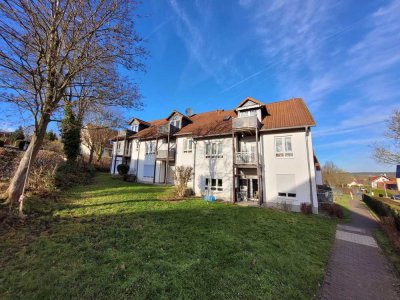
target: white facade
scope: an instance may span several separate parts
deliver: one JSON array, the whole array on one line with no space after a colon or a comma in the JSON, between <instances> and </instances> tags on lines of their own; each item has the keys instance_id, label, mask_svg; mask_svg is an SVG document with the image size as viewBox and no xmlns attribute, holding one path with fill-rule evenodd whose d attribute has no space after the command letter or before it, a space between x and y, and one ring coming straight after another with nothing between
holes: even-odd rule
<instances>
[{"instance_id":1,"label":"white facade","mask_svg":"<svg viewBox=\"0 0 400 300\"><path fill-rule=\"evenodd\" d=\"M121 163L130 164L129 174L136 174L138 182L149 183L173 183L173 174L176 166L189 166L193 168L193 177L188 185L194 192L197 197L212 194L217 199L229 201L239 200L250 201L259 201L267 206L288 205L295 211L299 211L302 203L311 204L314 212L318 212L318 205L316 185L322 183L320 171L316 171L315 167L311 133L309 126L276 130L261 130L254 134L225 134L209 136L194 136L190 134L180 135L171 135L168 142L167 137L147 138L137 138L133 136L118 142L114 142L113 153L119 155L113 155L111 173L117 173L116 166ZM169 151L173 151L173 158L168 161L158 156L162 151L167 152L169 144ZM182 121L173 115L172 120L179 126L184 126ZM257 152L259 164L258 172L256 165L245 165L250 161L256 162ZM252 115L257 116L258 120L262 119L261 110ZM256 133L259 141L257 146L255 135ZM169 176L166 181L166 170ZM259 105L254 107L259 110ZM238 113L243 114L243 110Z\"/></svg>"}]
</instances>

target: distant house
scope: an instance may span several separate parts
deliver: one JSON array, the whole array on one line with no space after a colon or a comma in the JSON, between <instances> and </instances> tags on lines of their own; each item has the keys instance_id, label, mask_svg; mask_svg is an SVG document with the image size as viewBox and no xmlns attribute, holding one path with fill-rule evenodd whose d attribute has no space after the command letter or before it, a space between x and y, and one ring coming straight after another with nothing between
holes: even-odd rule
<instances>
[{"instance_id":1,"label":"distant house","mask_svg":"<svg viewBox=\"0 0 400 300\"><path fill-rule=\"evenodd\" d=\"M369 177L369 180L371 187L376 189L379 188L384 188L385 183L390 182L391 180L390 178L385 175L387 174L382 174L384 175L376 176Z\"/></svg>"}]
</instances>

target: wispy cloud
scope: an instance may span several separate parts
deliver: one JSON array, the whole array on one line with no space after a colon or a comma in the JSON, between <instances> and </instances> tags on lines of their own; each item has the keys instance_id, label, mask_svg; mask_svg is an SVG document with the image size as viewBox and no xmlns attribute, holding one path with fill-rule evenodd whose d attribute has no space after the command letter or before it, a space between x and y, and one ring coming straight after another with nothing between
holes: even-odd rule
<instances>
[{"instance_id":1,"label":"wispy cloud","mask_svg":"<svg viewBox=\"0 0 400 300\"><path fill-rule=\"evenodd\" d=\"M376 142L381 141L384 139L382 138L377 139L375 138L368 138L366 139L345 139L333 142L321 143L323 144L318 144L318 148L340 148L347 147L355 145L371 145Z\"/></svg>"}]
</instances>

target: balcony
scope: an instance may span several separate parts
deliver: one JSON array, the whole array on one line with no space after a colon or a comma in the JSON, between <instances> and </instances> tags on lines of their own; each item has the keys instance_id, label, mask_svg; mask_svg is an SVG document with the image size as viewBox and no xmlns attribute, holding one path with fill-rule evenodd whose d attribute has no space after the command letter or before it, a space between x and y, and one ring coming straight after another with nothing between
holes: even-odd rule
<instances>
[{"instance_id":1,"label":"balcony","mask_svg":"<svg viewBox=\"0 0 400 300\"><path fill-rule=\"evenodd\" d=\"M250 129L251 130L255 130L256 128L260 128L260 123L256 115L252 116L250 116L233 118L232 121L232 126L233 130L246 130Z\"/></svg>"},{"instance_id":2,"label":"balcony","mask_svg":"<svg viewBox=\"0 0 400 300\"><path fill-rule=\"evenodd\" d=\"M256 153L254 152L236 152L235 162L236 164L247 165L255 165L257 164L257 160Z\"/></svg>"},{"instance_id":3,"label":"balcony","mask_svg":"<svg viewBox=\"0 0 400 300\"><path fill-rule=\"evenodd\" d=\"M179 130L180 129L170 124L166 124L164 125L159 126L158 130L158 134L163 135L173 134Z\"/></svg>"},{"instance_id":4,"label":"balcony","mask_svg":"<svg viewBox=\"0 0 400 300\"><path fill-rule=\"evenodd\" d=\"M158 150L157 152L156 159L159 160L163 160L174 161L175 159L175 155L176 151L174 150Z\"/></svg>"},{"instance_id":5,"label":"balcony","mask_svg":"<svg viewBox=\"0 0 400 300\"><path fill-rule=\"evenodd\" d=\"M118 130L118 137L122 137L123 138L128 137L135 133L135 132L132 131L127 129L122 129L124 130Z\"/></svg>"}]
</instances>

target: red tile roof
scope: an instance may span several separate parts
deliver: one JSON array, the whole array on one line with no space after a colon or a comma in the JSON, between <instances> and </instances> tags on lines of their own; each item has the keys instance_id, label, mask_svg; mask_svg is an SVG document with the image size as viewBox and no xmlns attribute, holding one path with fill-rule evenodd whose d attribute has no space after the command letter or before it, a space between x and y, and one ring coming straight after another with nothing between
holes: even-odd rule
<instances>
[{"instance_id":1,"label":"red tile roof","mask_svg":"<svg viewBox=\"0 0 400 300\"><path fill-rule=\"evenodd\" d=\"M315 126L315 122L303 100L299 98L293 98L293 99L270 103L265 105L258 101L266 111L266 114L261 122L263 131L302 127L309 126ZM232 128L232 118L237 116L236 110L215 110L207 112L192 115L191 117L187 117L191 122L179 130L176 135L208 136L215 135L224 135L231 134ZM148 122L150 126L131 136L130 138L136 138L145 139L156 138L158 127L168 123L167 118ZM251 98L247 97L241 103L247 100L254 100ZM231 118L226 120L227 115Z\"/></svg>"}]
</instances>

